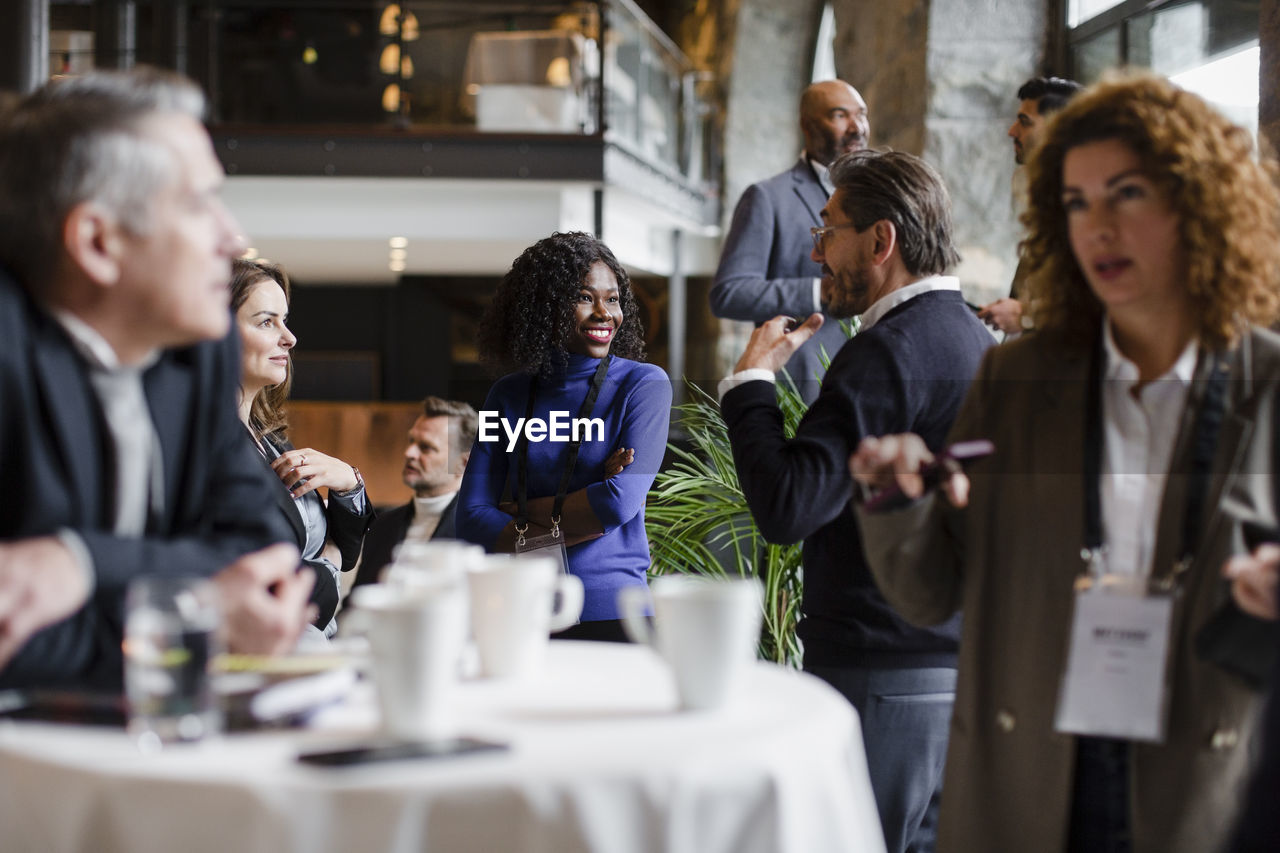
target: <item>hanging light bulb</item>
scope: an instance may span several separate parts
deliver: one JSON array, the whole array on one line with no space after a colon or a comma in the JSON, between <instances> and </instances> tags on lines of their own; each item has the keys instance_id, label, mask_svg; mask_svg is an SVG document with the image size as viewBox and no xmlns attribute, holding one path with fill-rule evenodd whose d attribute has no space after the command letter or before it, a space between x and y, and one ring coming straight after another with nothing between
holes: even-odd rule
<instances>
[{"instance_id":1,"label":"hanging light bulb","mask_svg":"<svg viewBox=\"0 0 1280 853\"><path fill-rule=\"evenodd\" d=\"M397 73L397 69L400 64L401 56L399 44L392 43L385 46L380 56L379 63L379 70L384 74L389 75L393 75Z\"/></svg>"},{"instance_id":2,"label":"hanging light bulb","mask_svg":"<svg viewBox=\"0 0 1280 853\"><path fill-rule=\"evenodd\" d=\"M400 105L401 94L400 87L395 83L390 83L384 90L382 97L382 106L385 112L398 112Z\"/></svg>"},{"instance_id":3,"label":"hanging light bulb","mask_svg":"<svg viewBox=\"0 0 1280 853\"><path fill-rule=\"evenodd\" d=\"M317 50L312 45L307 45L304 50L302 56L302 60L304 64L309 65L315 64L318 58Z\"/></svg>"},{"instance_id":4,"label":"hanging light bulb","mask_svg":"<svg viewBox=\"0 0 1280 853\"><path fill-rule=\"evenodd\" d=\"M404 15L402 29L402 39L405 41L416 41L419 37L419 21L412 12L408 12Z\"/></svg>"},{"instance_id":5,"label":"hanging light bulb","mask_svg":"<svg viewBox=\"0 0 1280 853\"><path fill-rule=\"evenodd\" d=\"M547 85L562 88L568 88L572 81L571 71L569 61L566 57L561 56L553 58L548 66L546 77Z\"/></svg>"},{"instance_id":6,"label":"hanging light bulb","mask_svg":"<svg viewBox=\"0 0 1280 853\"><path fill-rule=\"evenodd\" d=\"M410 56L406 54L402 58L400 66L400 74L402 79L408 79L413 77L414 73L414 68L412 60Z\"/></svg>"},{"instance_id":7,"label":"hanging light bulb","mask_svg":"<svg viewBox=\"0 0 1280 853\"><path fill-rule=\"evenodd\" d=\"M399 30L399 18L401 14L400 4L392 3L382 13L379 24L379 31L381 35L388 36L396 36Z\"/></svg>"}]
</instances>

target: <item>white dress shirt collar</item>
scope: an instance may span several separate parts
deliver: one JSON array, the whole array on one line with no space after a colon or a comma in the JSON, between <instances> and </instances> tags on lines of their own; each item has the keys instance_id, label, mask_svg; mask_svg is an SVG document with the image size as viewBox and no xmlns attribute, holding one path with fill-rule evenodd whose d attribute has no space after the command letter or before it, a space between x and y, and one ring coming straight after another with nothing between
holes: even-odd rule
<instances>
[{"instance_id":1,"label":"white dress shirt collar","mask_svg":"<svg viewBox=\"0 0 1280 853\"><path fill-rule=\"evenodd\" d=\"M828 166L810 158L807 152L801 152L801 160L808 163L828 197L834 194L835 189Z\"/></svg>"},{"instance_id":2,"label":"white dress shirt collar","mask_svg":"<svg viewBox=\"0 0 1280 853\"><path fill-rule=\"evenodd\" d=\"M1115 341L1113 327L1108 318L1103 319L1103 340L1106 359L1105 378L1109 380L1119 380L1134 383L1139 380L1139 371L1136 364L1121 353ZM1189 385L1193 378L1198 355L1199 342L1197 337L1193 337L1168 371L1156 380L1179 379L1183 385Z\"/></svg>"},{"instance_id":3,"label":"white dress shirt collar","mask_svg":"<svg viewBox=\"0 0 1280 853\"><path fill-rule=\"evenodd\" d=\"M891 310L920 295L934 291L960 291L959 279L953 276L929 276L893 291L880 298L861 315L859 330L864 331L874 325Z\"/></svg>"}]
</instances>

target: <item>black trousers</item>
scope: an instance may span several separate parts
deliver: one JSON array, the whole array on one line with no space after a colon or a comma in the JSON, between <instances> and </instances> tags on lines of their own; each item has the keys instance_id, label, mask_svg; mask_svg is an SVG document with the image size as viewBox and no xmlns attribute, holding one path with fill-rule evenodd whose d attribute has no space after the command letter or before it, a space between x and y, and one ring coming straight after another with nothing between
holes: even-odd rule
<instances>
[{"instance_id":1,"label":"black trousers","mask_svg":"<svg viewBox=\"0 0 1280 853\"><path fill-rule=\"evenodd\" d=\"M1068 849L1069 853L1129 853L1132 849L1129 808L1129 781L1130 745L1129 741L1095 737L1079 737L1077 741L1077 755Z\"/></svg>"},{"instance_id":2,"label":"black trousers","mask_svg":"<svg viewBox=\"0 0 1280 853\"><path fill-rule=\"evenodd\" d=\"M631 642L623 629L621 620L600 620L594 621L582 622L569 628L551 635L552 640L585 640L622 643L627 643Z\"/></svg>"}]
</instances>

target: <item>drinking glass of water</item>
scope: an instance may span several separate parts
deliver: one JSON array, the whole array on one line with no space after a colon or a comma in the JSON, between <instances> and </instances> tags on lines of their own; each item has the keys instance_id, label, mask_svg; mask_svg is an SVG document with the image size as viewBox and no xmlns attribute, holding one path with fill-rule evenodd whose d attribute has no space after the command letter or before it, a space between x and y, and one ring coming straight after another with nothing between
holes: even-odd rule
<instances>
[{"instance_id":1,"label":"drinking glass of water","mask_svg":"<svg viewBox=\"0 0 1280 853\"><path fill-rule=\"evenodd\" d=\"M124 640L125 686L129 709L129 730L144 750L153 750L167 743L198 740L221 731L222 718L213 687L210 669L214 657L221 651L220 608L215 584L208 579L169 577L150 577L133 580L127 589Z\"/></svg>"}]
</instances>

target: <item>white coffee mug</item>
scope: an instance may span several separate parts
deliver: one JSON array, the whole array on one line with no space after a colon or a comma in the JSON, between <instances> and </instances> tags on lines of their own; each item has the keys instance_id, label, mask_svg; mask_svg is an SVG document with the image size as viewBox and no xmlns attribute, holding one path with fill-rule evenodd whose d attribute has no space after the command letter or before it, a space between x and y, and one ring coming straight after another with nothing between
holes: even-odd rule
<instances>
[{"instance_id":1,"label":"white coffee mug","mask_svg":"<svg viewBox=\"0 0 1280 853\"><path fill-rule=\"evenodd\" d=\"M442 577L451 578L463 583L470 567L484 559L484 548L474 544L455 540L431 540L424 542L405 542L396 548L393 562L384 568L379 579L380 583L402 586L410 586L420 582L435 583Z\"/></svg>"},{"instance_id":2,"label":"white coffee mug","mask_svg":"<svg viewBox=\"0 0 1280 853\"><path fill-rule=\"evenodd\" d=\"M479 655L481 674L487 677L526 678L541 671L551 632L562 630L576 623L583 607L583 585L576 576L562 573L557 562L551 558L493 555L471 568L468 574L472 631Z\"/></svg>"},{"instance_id":3,"label":"white coffee mug","mask_svg":"<svg viewBox=\"0 0 1280 853\"><path fill-rule=\"evenodd\" d=\"M672 669L681 707L688 710L714 709L729 699L756 656L762 613L762 587L756 578L726 580L691 576L665 576L654 579L649 588L634 586L622 588L617 599L626 632L634 641L654 647ZM646 617L651 596L654 616L652 627Z\"/></svg>"},{"instance_id":4,"label":"white coffee mug","mask_svg":"<svg viewBox=\"0 0 1280 853\"><path fill-rule=\"evenodd\" d=\"M352 594L356 609L345 617L356 622L355 629L368 635L384 730L390 736L402 739L426 739L448 736L453 732L452 699L459 674L460 659L466 636L466 588L458 582L441 581L435 584L418 583L406 588L376 583L355 588Z\"/></svg>"}]
</instances>

